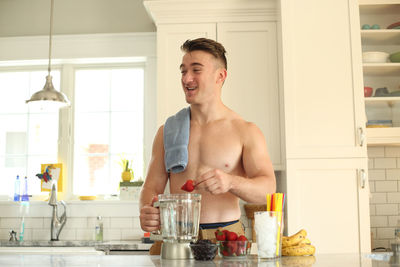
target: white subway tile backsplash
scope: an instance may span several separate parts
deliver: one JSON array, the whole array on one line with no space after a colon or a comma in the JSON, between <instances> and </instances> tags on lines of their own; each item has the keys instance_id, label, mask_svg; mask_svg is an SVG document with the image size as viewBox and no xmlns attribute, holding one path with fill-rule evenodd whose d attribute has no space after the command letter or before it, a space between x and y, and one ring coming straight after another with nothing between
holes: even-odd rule
<instances>
[{"instance_id":1,"label":"white subway tile backsplash","mask_svg":"<svg viewBox=\"0 0 400 267\"><path fill-rule=\"evenodd\" d=\"M375 168L396 168L396 158L375 158L374 164Z\"/></svg>"},{"instance_id":2,"label":"white subway tile backsplash","mask_svg":"<svg viewBox=\"0 0 400 267\"><path fill-rule=\"evenodd\" d=\"M87 218L88 220L88 228L93 229L94 229L96 224L97 218L98 217L91 217ZM102 216L103 227L106 228L110 228L110 218L108 217L104 217Z\"/></svg>"},{"instance_id":3,"label":"white subway tile backsplash","mask_svg":"<svg viewBox=\"0 0 400 267\"><path fill-rule=\"evenodd\" d=\"M103 238L106 240L114 241L115 240L121 240L121 229L104 229L104 233Z\"/></svg>"},{"instance_id":4,"label":"white subway tile backsplash","mask_svg":"<svg viewBox=\"0 0 400 267\"><path fill-rule=\"evenodd\" d=\"M400 176L400 146L388 146L386 147L368 147L368 157L369 175L371 195L370 204L371 226L373 248L380 247L390 248L390 243L394 242L394 229L400 226L400 214L399 210L400 204Z\"/></svg>"},{"instance_id":5,"label":"white subway tile backsplash","mask_svg":"<svg viewBox=\"0 0 400 267\"><path fill-rule=\"evenodd\" d=\"M370 199L370 203L373 204L380 204L387 203L387 193L385 192L383 193L372 193L372 198Z\"/></svg>"},{"instance_id":6,"label":"white subway tile backsplash","mask_svg":"<svg viewBox=\"0 0 400 267\"><path fill-rule=\"evenodd\" d=\"M25 218L25 228L43 228L43 218Z\"/></svg>"},{"instance_id":7,"label":"white subway tile backsplash","mask_svg":"<svg viewBox=\"0 0 400 267\"><path fill-rule=\"evenodd\" d=\"M392 227L396 227L399 226L400 228L400 216L388 216L388 226Z\"/></svg>"},{"instance_id":8,"label":"white subway tile backsplash","mask_svg":"<svg viewBox=\"0 0 400 267\"><path fill-rule=\"evenodd\" d=\"M76 229L70 229L66 228L68 229L63 229L60 234L59 239L62 240L77 240L76 233Z\"/></svg>"},{"instance_id":9,"label":"white subway tile backsplash","mask_svg":"<svg viewBox=\"0 0 400 267\"><path fill-rule=\"evenodd\" d=\"M400 192L393 193L389 192L387 194L387 203L400 203Z\"/></svg>"},{"instance_id":10,"label":"white subway tile backsplash","mask_svg":"<svg viewBox=\"0 0 400 267\"><path fill-rule=\"evenodd\" d=\"M385 157L395 157L400 158L400 147L398 146L386 146L385 149Z\"/></svg>"},{"instance_id":11,"label":"white subway tile backsplash","mask_svg":"<svg viewBox=\"0 0 400 267\"><path fill-rule=\"evenodd\" d=\"M377 205L373 204L371 204L369 205L370 209L370 216L376 215L376 207L375 206Z\"/></svg>"},{"instance_id":12,"label":"white subway tile backsplash","mask_svg":"<svg viewBox=\"0 0 400 267\"><path fill-rule=\"evenodd\" d=\"M38 241L41 240L50 240L51 238L50 228L46 228L48 229L32 229L32 240ZM62 230L62 231L63 232L65 229Z\"/></svg>"},{"instance_id":13,"label":"white subway tile backsplash","mask_svg":"<svg viewBox=\"0 0 400 267\"><path fill-rule=\"evenodd\" d=\"M76 218L76 217L74 218L68 218L66 223L64 227L67 228L87 228L88 223L87 222L87 218L80 217Z\"/></svg>"},{"instance_id":14,"label":"white subway tile backsplash","mask_svg":"<svg viewBox=\"0 0 400 267\"><path fill-rule=\"evenodd\" d=\"M137 240L143 237L144 232L142 230L136 229L121 229L121 240Z\"/></svg>"},{"instance_id":15,"label":"white subway tile backsplash","mask_svg":"<svg viewBox=\"0 0 400 267\"><path fill-rule=\"evenodd\" d=\"M371 227L387 227L388 225L388 217L386 216L371 216L371 222L370 220Z\"/></svg>"},{"instance_id":16,"label":"white subway tile backsplash","mask_svg":"<svg viewBox=\"0 0 400 267\"><path fill-rule=\"evenodd\" d=\"M373 193L375 192L375 181L369 181L369 184L370 192Z\"/></svg>"},{"instance_id":17,"label":"white subway tile backsplash","mask_svg":"<svg viewBox=\"0 0 400 267\"><path fill-rule=\"evenodd\" d=\"M375 192L395 192L398 190L397 187L397 181L375 181Z\"/></svg>"},{"instance_id":18,"label":"white subway tile backsplash","mask_svg":"<svg viewBox=\"0 0 400 267\"><path fill-rule=\"evenodd\" d=\"M95 232L94 228L92 229L76 229L76 240L94 240Z\"/></svg>"},{"instance_id":19,"label":"white subway tile backsplash","mask_svg":"<svg viewBox=\"0 0 400 267\"><path fill-rule=\"evenodd\" d=\"M375 215L398 215L398 204L377 204L375 205L376 211Z\"/></svg>"},{"instance_id":20,"label":"white subway tile backsplash","mask_svg":"<svg viewBox=\"0 0 400 267\"><path fill-rule=\"evenodd\" d=\"M373 169L368 171L368 176L369 180L375 181L376 180L386 180L386 174L385 169Z\"/></svg>"},{"instance_id":21,"label":"white subway tile backsplash","mask_svg":"<svg viewBox=\"0 0 400 267\"><path fill-rule=\"evenodd\" d=\"M377 228L377 238L380 239L387 239L394 238L394 236L395 228L388 227L390 228Z\"/></svg>"},{"instance_id":22,"label":"white subway tile backsplash","mask_svg":"<svg viewBox=\"0 0 400 267\"><path fill-rule=\"evenodd\" d=\"M373 158L369 158L368 161L368 169L373 169L374 167L374 159Z\"/></svg>"},{"instance_id":23,"label":"white subway tile backsplash","mask_svg":"<svg viewBox=\"0 0 400 267\"><path fill-rule=\"evenodd\" d=\"M131 218L110 218L110 227L113 228L129 228L129 229L133 228L133 219Z\"/></svg>"},{"instance_id":24,"label":"white subway tile backsplash","mask_svg":"<svg viewBox=\"0 0 400 267\"><path fill-rule=\"evenodd\" d=\"M373 158L384 157L384 147L381 147L377 146L375 147L368 147L367 151L368 155L368 158Z\"/></svg>"},{"instance_id":25,"label":"white subway tile backsplash","mask_svg":"<svg viewBox=\"0 0 400 267\"><path fill-rule=\"evenodd\" d=\"M386 172L386 180L400 180L400 169L387 169Z\"/></svg>"},{"instance_id":26,"label":"white subway tile backsplash","mask_svg":"<svg viewBox=\"0 0 400 267\"><path fill-rule=\"evenodd\" d=\"M12 218L14 217L8 218L4 218L3 216L0 221L0 227L3 228L15 229L19 229L20 224L21 220L20 218Z\"/></svg>"}]
</instances>

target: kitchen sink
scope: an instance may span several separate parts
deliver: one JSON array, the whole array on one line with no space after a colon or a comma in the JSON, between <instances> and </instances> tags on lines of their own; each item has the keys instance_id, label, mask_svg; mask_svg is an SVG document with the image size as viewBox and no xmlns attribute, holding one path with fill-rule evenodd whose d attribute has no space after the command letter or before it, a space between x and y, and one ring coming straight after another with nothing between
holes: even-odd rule
<instances>
[{"instance_id":1,"label":"kitchen sink","mask_svg":"<svg viewBox=\"0 0 400 267\"><path fill-rule=\"evenodd\" d=\"M94 255L102 255L106 254L102 251L97 250L93 247L0 247L0 255L8 254L44 254L48 255L61 254L65 255L66 254L72 254L77 255L75 254Z\"/></svg>"},{"instance_id":2,"label":"kitchen sink","mask_svg":"<svg viewBox=\"0 0 400 267\"><path fill-rule=\"evenodd\" d=\"M95 246L96 242L92 241L28 241L20 242L0 241L0 255L3 254L74 254L97 255L104 255L105 253L100 250L96 250Z\"/></svg>"}]
</instances>

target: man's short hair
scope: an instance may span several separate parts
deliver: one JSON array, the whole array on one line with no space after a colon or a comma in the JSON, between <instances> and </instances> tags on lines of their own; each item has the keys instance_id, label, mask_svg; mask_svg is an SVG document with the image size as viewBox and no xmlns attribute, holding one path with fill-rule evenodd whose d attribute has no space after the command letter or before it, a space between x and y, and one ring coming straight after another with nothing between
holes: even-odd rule
<instances>
[{"instance_id":1,"label":"man's short hair","mask_svg":"<svg viewBox=\"0 0 400 267\"><path fill-rule=\"evenodd\" d=\"M181 50L186 53L189 53L193 51L199 51L197 50L203 51L209 53L215 57L216 59L220 61L225 69L227 69L227 60L225 55L226 51L222 44L219 43L213 40L205 38L197 38L197 39L185 41L183 45L181 46Z\"/></svg>"}]
</instances>

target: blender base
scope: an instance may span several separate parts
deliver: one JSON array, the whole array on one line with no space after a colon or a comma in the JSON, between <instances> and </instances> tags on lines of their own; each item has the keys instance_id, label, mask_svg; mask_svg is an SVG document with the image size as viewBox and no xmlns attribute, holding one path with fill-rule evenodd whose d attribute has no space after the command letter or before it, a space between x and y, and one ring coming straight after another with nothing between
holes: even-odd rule
<instances>
[{"instance_id":1,"label":"blender base","mask_svg":"<svg viewBox=\"0 0 400 267\"><path fill-rule=\"evenodd\" d=\"M161 249L161 258L164 259L192 259L193 255L190 247L190 243L186 242L181 243L164 241L162 244Z\"/></svg>"}]
</instances>

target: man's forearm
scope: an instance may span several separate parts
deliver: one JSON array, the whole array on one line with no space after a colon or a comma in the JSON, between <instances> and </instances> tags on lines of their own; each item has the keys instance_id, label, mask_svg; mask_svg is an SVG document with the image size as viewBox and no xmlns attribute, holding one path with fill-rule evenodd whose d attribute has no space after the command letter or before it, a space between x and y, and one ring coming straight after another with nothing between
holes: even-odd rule
<instances>
[{"instance_id":1,"label":"man's forearm","mask_svg":"<svg viewBox=\"0 0 400 267\"><path fill-rule=\"evenodd\" d=\"M271 194L276 192L276 183L274 177L262 176L257 177L249 178L238 176L232 176L232 187L229 191L238 197L247 202L252 203L266 203L266 195Z\"/></svg>"}]
</instances>

